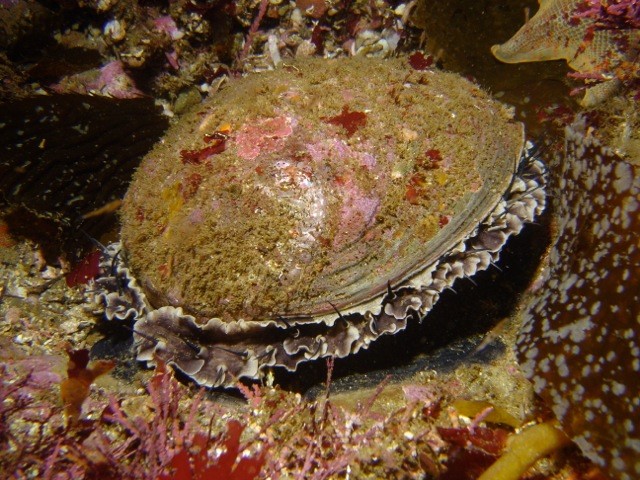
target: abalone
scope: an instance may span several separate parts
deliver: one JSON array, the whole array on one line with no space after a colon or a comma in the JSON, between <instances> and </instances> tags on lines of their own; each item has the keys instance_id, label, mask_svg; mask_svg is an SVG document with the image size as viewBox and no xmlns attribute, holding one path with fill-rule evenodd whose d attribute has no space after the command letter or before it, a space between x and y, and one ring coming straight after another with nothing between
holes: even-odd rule
<instances>
[{"instance_id":1,"label":"abalone","mask_svg":"<svg viewBox=\"0 0 640 480\"><path fill-rule=\"evenodd\" d=\"M99 280L108 318L136 317L135 334L139 360L167 362L206 386L232 386L241 377L257 378L263 368L278 365L294 371L300 362L331 356L344 357L369 346L378 337L403 330L410 318L421 320L453 281L490 267L508 238L542 212L545 205L543 165L532 155L521 124L513 120L511 111L470 81L440 70L413 70L405 60L314 59L232 81L197 110L181 119L143 160L123 201L121 244L111 247L112 256L104 260L105 276Z\"/></svg>"}]
</instances>

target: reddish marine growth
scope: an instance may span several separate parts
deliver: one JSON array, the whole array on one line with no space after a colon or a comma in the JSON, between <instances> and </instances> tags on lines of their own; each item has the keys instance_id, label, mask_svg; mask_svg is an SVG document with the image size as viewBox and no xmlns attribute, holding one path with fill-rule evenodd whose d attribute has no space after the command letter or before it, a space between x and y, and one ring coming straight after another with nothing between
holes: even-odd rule
<instances>
[{"instance_id":1,"label":"reddish marine growth","mask_svg":"<svg viewBox=\"0 0 640 480\"><path fill-rule=\"evenodd\" d=\"M417 70L425 70L433 65L433 56L430 55L426 56L421 52L414 52L409 58L409 63L411 67Z\"/></svg>"},{"instance_id":2,"label":"reddish marine growth","mask_svg":"<svg viewBox=\"0 0 640 480\"><path fill-rule=\"evenodd\" d=\"M76 423L81 415L82 406L89 394L91 385L96 378L112 370L116 364L112 361L108 360L99 360L95 362L89 368L89 351L85 349L80 350L68 350L68 354L69 358L67 372L68 378L62 381L60 387L61 396L65 409L65 413L70 423Z\"/></svg>"},{"instance_id":3,"label":"reddish marine growth","mask_svg":"<svg viewBox=\"0 0 640 480\"><path fill-rule=\"evenodd\" d=\"M347 136L351 137L357 130L366 125L366 113L361 111L350 111L349 106L343 106L341 114L336 116L327 118L325 119L328 123L339 126L345 129Z\"/></svg>"},{"instance_id":4,"label":"reddish marine growth","mask_svg":"<svg viewBox=\"0 0 640 480\"><path fill-rule=\"evenodd\" d=\"M185 177L184 181L181 185L181 192L184 200L186 201L192 198L197 192L199 187L202 182L203 178L201 174L197 173L193 173Z\"/></svg>"},{"instance_id":5,"label":"reddish marine growth","mask_svg":"<svg viewBox=\"0 0 640 480\"><path fill-rule=\"evenodd\" d=\"M224 152L225 148L225 139L214 139L213 144L200 149L192 150L182 150L180 153L183 164L201 164L207 160L211 156Z\"/></svg>"},{"instance_id":6,"label":"reddish marine growth","mask_svg":"<svg viewBox=\"0 0 640 480\"><path fill-rule=\"evenodd\" d=\"M439 427L437 431L444 440L450 444L447 452L446 471L438 479L443 480L475 480L492 464L497 460L504 449L509 432L502 428L497 427L491 428L484 427L468 428Z\"/></svg>"},{"instance_id":7,"label":"reddish marine growth","mask_svg":"<svg viewBox=\"0 0 640 480\"><path fill-rule=\"evenodd\" d=\"M433 148L428 150L427 149L426 154L427 158L431 161L432 167L432 168L436 168L438 165L443 159L441 154L439 150Z\"/></svg>"},{"instance_id":8,"label":"reddish marine growth","mask_svg":"<svg viewBox=\"0 0 640 480\"><path fill-rule=\"evenodd\" d=\"M100 271L99 265L102 254L103 253L97 250L90 253L81 260L71 271L66 274L65 278L67 286L72 287L88 283L90 280L94 279L99 275Z\"/></svg>"},{"instance_id":9,"label":"reddish marine growth","mask_svg":"<svg viewBox=\"0 0 640 480\"><path fill-rule=\"evenodd\" d=\"M217 479L234 480L251 480L256 478L265 462L266 449L253 456L240 456L240 437L244 429L243 425L235 420L230 420L227 425L227 429L224 439L224 449L218 458L212 460L209 452L212 443L210 438L202 432L198 432L192 437L189 447L185 446L172 456L169 467L173 473L160 475L156 480L213 480Z\"/></svg>"},{"instance_id":10,"label":"reddish marine growth","mask_svg":"<svg viewBox=\"0 0 640 480\"><path fill-rule=\"evenodd\" d=\"M584 0L577 5L573 18L577 19L588 18L594 20L593 29L598 30L623 30L640 29L640 4L635 0L610 0L606 1L598 0Z\"/></svg>"}]
</instances>

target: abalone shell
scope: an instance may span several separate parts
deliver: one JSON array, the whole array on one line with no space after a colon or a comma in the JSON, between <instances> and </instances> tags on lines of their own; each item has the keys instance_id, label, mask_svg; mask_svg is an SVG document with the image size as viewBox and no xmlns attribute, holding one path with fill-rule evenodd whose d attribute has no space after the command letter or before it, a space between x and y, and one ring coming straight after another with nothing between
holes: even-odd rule
<instances>
[{"instance_id":1,"label":"abalone shell","mask_svg":"<svg viewBox=\"0 0 640 480\"><path fill-rule=\"evenodd\" d=\"M404 60L355 59L311 60L232 81L197 110L179 121L141 164L126 195L122 211L123 264L118 257L118 280L103 297L114 316L123 316L132 311L113 286L128 282L139 319L135 327L141 359L152 361L156 355L207 385L229 385L241 376L256 377L262 367L280 365L294 370L300 361L326 356L345 356L366 347L380 335L400 331L410 317L422 318L452 281L489 267L510 235L517 232L545 207L541 164L527 155L522 124L512 120L512 112L465 78L436 70L415 71Z\"/></svg>"}]
</instances>

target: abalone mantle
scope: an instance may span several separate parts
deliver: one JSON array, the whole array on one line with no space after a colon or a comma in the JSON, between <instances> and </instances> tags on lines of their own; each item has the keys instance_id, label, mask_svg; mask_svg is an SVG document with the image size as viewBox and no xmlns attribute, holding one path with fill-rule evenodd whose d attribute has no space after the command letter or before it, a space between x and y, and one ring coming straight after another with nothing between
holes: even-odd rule
<instances>
[{"instance_id":1,"label":"abalone mantle","mask_svg":"<svg viewBox=\"0 0 640 480\"><path fill-rule=\"evenodd\" d=\"M377 337L404 329L408 317L422 318L452 281L489 267L510 234L516 233L544 209L542 166L525 154L523 125L511 120L511 112L472 83L456 75L433 70L414 71L402 60L343 59L314 60L237 80L175 126L141 164L125 197L122 214L123 259L105 260L105 267L116 261L115 277L102 278L107 316L121 318L133 314L140 360L153 361L154 354L206 385L232 385L239 376L256 377L262 367L280 365L294 370L300 361L331 355L342 357L366 347Z\"/></svg>"}]
</instances>

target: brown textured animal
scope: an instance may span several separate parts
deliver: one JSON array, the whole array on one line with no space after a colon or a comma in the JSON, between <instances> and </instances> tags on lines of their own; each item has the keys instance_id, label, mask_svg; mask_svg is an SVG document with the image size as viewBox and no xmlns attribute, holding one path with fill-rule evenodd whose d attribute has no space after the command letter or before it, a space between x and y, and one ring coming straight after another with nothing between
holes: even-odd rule
<instances>
[{"instance_id":1,"label":"brown textured animal","mask_svg":"<svg viewBox=\"0 0 640 480\"><path fill-rule=\"evenodd\" d=\"M597 139L582 117L566 129L566 149L560 160L558 180L552 187L558 229L543 287L539 289L526 314L525 322L518 339L519 360L537 392L545 398L565 428L585 454L615 478L634 479L640 477L640 340L640 179L638 165L621 158Z\"/></svg>"}]
</instances>

